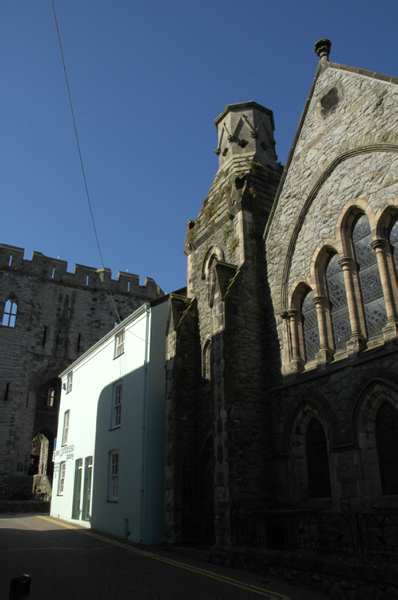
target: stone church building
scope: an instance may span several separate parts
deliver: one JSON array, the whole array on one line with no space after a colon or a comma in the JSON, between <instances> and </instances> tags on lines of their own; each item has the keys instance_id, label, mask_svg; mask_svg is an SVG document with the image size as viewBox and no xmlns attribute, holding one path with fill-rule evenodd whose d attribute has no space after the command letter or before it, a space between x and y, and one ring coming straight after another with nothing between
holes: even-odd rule
<instances>
[{"instance_id":1,"label":"stone church building","mask_svg":"<svg viewBox=\"0 0 398 600\"><path fill-rule=\"evenodd\" d=\"M361 516L398 513L398 78L329 62L330 41L320 39L315 46L319 62L285 168L276 159L273 111L252 101L227 106L216 120L219 169L197 218L188 221L184 249L188 263L187 289L170 295L166 339L165 490L165 540L172 544L199 544L221 550L224 560L230 550L241 545L284 550L309 544L336 544L347 538L350 521L331 542L332 520L320 536L320 514ZM66 266L38 255L30 262L22 260L22 250L1 246L5 311L2 325L14 322L13 306L24 332L18 343L31 346L29 353L6 354L4 343L12 343L13 327L1 327L3 360L18 364L18 378L1 382L4 452L10 476L21 462L26 472L29 440L38 432L48 430L43 415L51 410L50 389L58 393L56 376L74 359L113 326L114 316L100 281L111 275L100 270L90 274L83 266L73 275L65 274ZM121 274L118 282L111 282L123 315L160 293L153 280L127 291L127 275ZM398 518L386 537L376 522L378 543L398 547ZM36 282L27 296L21 288L29 277Z\"/></svg>"},{"instance_id":2,"label":"stone church building","mask_svg":"<svg viewBox=\"0 0 398 600\"><path fill-rule=\"evenodd\" d=\"M77 264L73 273L67 272L67 265L65 261L44 256L39 252L34 252L31 260L25 260L23 248L0 244L0 343L0 499L30 499L33 491L39 497L50 497L53 471L53 446L56 439L61 382L59 374L114 327L116 321L126 317L144 303L164 294L153 280L148 278L141 286L137 275L119 272L117 281L111 278L111 270L104 268L97 269Z\"/></svg>"},{"instance_id":3,"label":"stone church building","mask_svg":"<svg viewBox=\"0 0 398 600\"><path fill-rule=\"evenodd\" d=\"M320 39L314 47L320 60L284 170L276 159L273 112L254 102L229 105L217 118L219 169L196 220L188 220L184 252L188 261L187 295L171 294L167 333L166 434L165 481L166 539L175 544L196 541L226 549L243 542L249 546L259 533L268 539L267 547L285 549L287 515L303 513L363 514L398 511L398 488L398 79L329 62L330 41Z\"/></svg>"}]
</instances>

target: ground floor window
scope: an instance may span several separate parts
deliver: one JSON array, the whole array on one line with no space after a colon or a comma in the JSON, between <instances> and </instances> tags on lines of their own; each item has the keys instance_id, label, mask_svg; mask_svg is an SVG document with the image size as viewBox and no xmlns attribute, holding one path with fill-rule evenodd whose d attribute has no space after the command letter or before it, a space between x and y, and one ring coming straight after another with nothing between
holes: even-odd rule
<instances>
[{"instance_id":1,"label":"ground floor window","mask_svg":"<svg viewBox=\"0 0 398 600\"><path fill-rule=\"evenodd\" d=\"M110 453L110 470L109 493L109 501L118 501L119 476L119 450L112 450Z\"/></svg>"},{"instance_id":2,"label":"ground floor window","mask_svg":"<svg viewBox=\"0 0 398 600\"><path fill-rule=\"evenodd\" d=\"M89 520L91 513L91 498L92 482L93 462L93 458L94 457L90 456L86 458L85 473L85 492L84 497L85 501L84 512L84 519Z\"/></svg>"},{"instance_id":3,"label":"ground floor window","mask_svg":"<svg viewBox=\"0 0 398 600\"><path fill-rule=\"evenodd\" d=\"M64 491L64 487L66 470L66 462L61 462L60 465L59 475L58 490L58 495L63 495Z\"/></svg>"}]
</instances>

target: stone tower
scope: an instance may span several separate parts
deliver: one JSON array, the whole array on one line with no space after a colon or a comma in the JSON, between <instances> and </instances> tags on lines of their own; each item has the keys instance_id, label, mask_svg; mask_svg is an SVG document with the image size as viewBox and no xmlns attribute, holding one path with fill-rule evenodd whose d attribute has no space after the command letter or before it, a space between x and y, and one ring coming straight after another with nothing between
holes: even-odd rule
<instances>
[{"instance_id":1,"label":"stone tower","mask_svg":"<svg viewBox=\"0 0 398 600\"><path fill-rule=\"evenodd\" d=\"M267 407L261 399L262 391L267 384L264 320L264 265L261 253L261 237L269 215L282 171L275 152L273 112L254 102L228 105L215 121L218 137L216 153L219 157L219 169L197 219L188 221L184 251L188 258L188 274L187 297L175 295L171 298L168 331L167 369L166 482L166 534L171 541L187 542L198 538L207 543L218 541L226 544L233 536L232 509L240 503L262 503L266 500L269 489L266 476ZM255 459L258 465L254 471L250 466Z\"/></svg>"}]
</instances>

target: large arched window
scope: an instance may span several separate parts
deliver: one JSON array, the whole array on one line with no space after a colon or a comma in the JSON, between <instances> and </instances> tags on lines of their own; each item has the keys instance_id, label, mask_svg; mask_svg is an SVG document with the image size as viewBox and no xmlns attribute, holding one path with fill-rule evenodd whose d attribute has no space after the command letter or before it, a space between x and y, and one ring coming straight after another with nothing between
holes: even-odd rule
<instances>
[{"instance_id":1,"label":"large arched window","mask_svg":"<svg viewBox=\"0 0 398 600\"><path fill-rule=\"evenodd\" d=\"M2 326L15 327L17 311L17 306L16 302L10 299L5 303L5 305L2 322Z\"/></svg>"},{"instance_id":2,"label":"large arched window","mask_svg":"<svg viewBox=\"0 0 398 600\"><path fill-rule=\"evenodd\" d=\"M319 332L316 308L313 301L314 295L313 291L311 289L304 298L302 305L302 318L304 342L306 358L307 362L314 360L315 356L319 349Z\"/></svg>"},{"instance_id":3,"label":"large arched window","mask_svg":"<svg viewBox=\"0 0 398 600\"><path fill-rule=\"evenodd\" d=\"M351 330L346 292L345 287L343 270L339 264L339 254L333 254L330 259L326 271L326 280L329 298L332 323L333 339L336 352L337 351L346 347L346 344L351 334Z\"/></svg>"},{"instance_id":4,"label":"large arched window","mask_svg":"<svg viewBox=\"0 0 398 600\"><path fill-rule=\"evenodd\" d=\"M380 408L377 415L375 428L380 469L383 491L384 494L398 494L398 413L392 405L388 402L384 402Z\"/></svg>"},{"instance_id":5,"label":"large arched window","mask_svg":"<svg viewBox=\"0 0 398 600\"><path fill-rule=\"evenodd\" d=\"M387 318L378 265L376 256L371 247L372 236L369 221L365 215L361 215L357 220L352 231L352 239L354 247L355 257L358 268L358 274L363 304L368 339L380 334L386 323Z\"/></svg>"},{"instance_id":6,"label":"large arched window","mask_svg":"<svg viewBox=\"0 0 398 600\"><path fill-rule=\"evenodd\" d=\"M397 276L398 278L398 216L393 223L390 233L389 239L393 252L393 259L395 270Z\"/></svg>"},{"instance_id":7,"label":"large arched window","mask_svg":"<svg viewBox=\"0 0 398 600\"><path fill-rule=\"evenodd\" d=\"M306 439L308 470L308 489L310 498L326 498L331 496L329 465L326 436L323 428L319 420L314 417L310 422L307 429Z\"/></svg>"}]
</instances>

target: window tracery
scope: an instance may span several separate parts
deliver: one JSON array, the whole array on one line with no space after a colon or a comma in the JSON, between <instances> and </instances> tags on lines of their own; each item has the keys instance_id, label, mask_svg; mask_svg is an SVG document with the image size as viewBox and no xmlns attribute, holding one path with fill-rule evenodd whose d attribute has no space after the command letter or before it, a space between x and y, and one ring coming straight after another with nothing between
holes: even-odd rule
<instances>
[{"instance_id":1,"label":"window tracery","mask_svg":"<svg viewBox=\"0 0 398 600\"><path fill-rule=\"evenodd\" d=\"M316 307L313 300L314 298L314 292L310 289L304 298L302 305L302 319L305 353L307 362L314 360L316 354L319 349L319 331Z\"/></svg>"},{"instance_id":2,"label":"window tracery","mask_svg":"<svg viewBox=\"0 0 398 600\"><path fill-rule=\"evenodd\" d=\"M355 256L358 268L358 275L361 292L367 332L369 339L381 333L386 323L387 317L383 292L376 255L371 248L372 236L369 221L365 215L361 215L357 220L352 231L352 238Z\"/></svg>"},{"instance_id":3,"label":"window tracery","mask_svg":"<svg viewBox=\"0 0 398 600\"><path fill-rule=\"evenodd\" d=\"M325 274L326 278L326 282L329 299L332 324L333 338L335 350L339 350L344 349L351 334L347 297L345 286L343 269L339 263L339 254L333 254L328 263Z\"/></svg>"}]
</instances>

